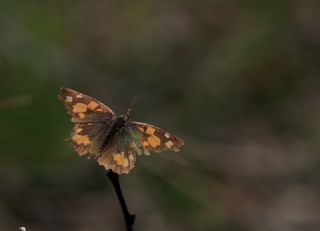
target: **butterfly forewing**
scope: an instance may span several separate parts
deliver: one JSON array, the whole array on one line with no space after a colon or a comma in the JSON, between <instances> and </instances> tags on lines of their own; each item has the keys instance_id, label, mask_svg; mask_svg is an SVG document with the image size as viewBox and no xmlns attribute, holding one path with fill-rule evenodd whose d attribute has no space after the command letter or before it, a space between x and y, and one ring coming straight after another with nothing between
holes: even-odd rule
<instances>
[{"instance_id":1,"label":"butterfly forewing","mask_svg":"<svg viewBox=\"0 0 320 231\"><path fill-rule=\"evenodd\" d=\"M168 150L176 152L180 150L180 147L184 145L184 141L181 139L160 128L149 124L138 122L132 122L130 121L128 126L131 135L134 139L136 146L144 152L144 154L149 155L150 151L159 152Z\"/></svg>"},{"instance_id":2,"label":"butterfly forewing","mask_svg":"<svg viewBox=\"0 0 320 231\"><path fill-rule=\"evenodd\" d=\"M68 113L72 116L72 122L108 122L109 120L111 126L111 123L116 117L114 112L108 107L102 103L95 99L91 97L78 92L71 89L65 88L60 89L59 99L63 101Z\"/></svg>"}]
</instances>

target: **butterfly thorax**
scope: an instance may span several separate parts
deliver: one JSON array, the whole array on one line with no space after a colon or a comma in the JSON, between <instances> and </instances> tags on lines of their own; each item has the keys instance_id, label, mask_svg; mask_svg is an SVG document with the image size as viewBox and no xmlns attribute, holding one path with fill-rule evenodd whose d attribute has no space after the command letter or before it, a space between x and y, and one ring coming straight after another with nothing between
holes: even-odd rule
<instances>
[{"instance_id":1,"label":"butterfly thorax","mask_svg":"<svg viewBox=\"0 0 320 231\"><path fill-rule=\"evenodd\" d=\"M125 128L127 123L128 117L125 115L121 114L115 121L112 126L109 133L104 141L102 147L101 145L100 151L103 151L108 144L112 141L113 137L123 129Z\"/></svg>"},{"instance_id":2,"label":"butterfly thorax","mask_svg":"<svg viewBox=\"0 0 320 231\"><path fill-rule=\"evenodd\" d=\"M112 126L110 133L112 132L116 132L115 133L122 129L125 125L127 120L127 118L122 116L119 116L115 121Z\"/></svg>"}]
</instances>

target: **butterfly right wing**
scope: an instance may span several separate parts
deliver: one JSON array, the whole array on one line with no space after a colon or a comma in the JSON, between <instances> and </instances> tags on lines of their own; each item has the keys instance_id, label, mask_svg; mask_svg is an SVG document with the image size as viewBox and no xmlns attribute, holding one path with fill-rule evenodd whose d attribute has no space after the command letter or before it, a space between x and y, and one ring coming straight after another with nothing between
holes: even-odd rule
<instances>
[{"instance_id":1,"label":"butterfly right wing","mask_svg":"<svg viewBox=\"0 0 320 231\"><path fill-rule=\"evenodd\" d=\"M184 145L184 141L176 136L171 134L164 130L155 126L145 123L129 121L126 126L113 136L110 142L101 152L97 160L99 164L105 167L105 169L110 169L118 174L127 173L134 167L137 155L141 155L143 153L149 156L151 151L158 153L164 151L172 151L177 152Z\"/></svg>"},{"instance_id":2,"label":"butterfly right wing","mask_svg":"<svg viewBox=\"0 0 320 231\"><path fill-rule=\"evenodd\" d=\"M172 151L176 152L180 151L180 147L184 145L184 141L176 136L171 134L168 132L156 126L145 123L129 121L129 126L128 124L130 134L134 141L136 148L142 150L145 155L150 155L150 151L153 151L157 153L164 151Z\"/></svg>"}]
</instances>

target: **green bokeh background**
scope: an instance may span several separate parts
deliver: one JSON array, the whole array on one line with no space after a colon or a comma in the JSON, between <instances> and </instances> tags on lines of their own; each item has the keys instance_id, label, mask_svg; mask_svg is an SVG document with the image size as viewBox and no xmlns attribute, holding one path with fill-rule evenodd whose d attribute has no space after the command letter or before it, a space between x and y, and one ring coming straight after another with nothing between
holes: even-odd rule
<instances>
[{"instance_id":1,"label":"green bokeh background","mask_svg":"<svg viewBox=\"0 0 320 231\"><path fill-rule=\"evenodd\" d=\"M144 98L133 109L132 119L160 126L183 138L186 143L181 152L156 154L140 157L133 171L128 175L121 176L121 184L131 212L137 215L135 230L161 230L278 231L317 230L320 224L319 168L320 114L320 2L315 0L297 1L206 0L196 1L118 1L114 0L72 1L15 1L1 0L0 5L0 180L0 230L16 230L23 225L28 231L75 230L124 230L124 224L119 206L104 169L91 160L78 157L66 141L72 126L62 104L57 98L59 86L69 87L98 98L119 113L123 112L135 94Z\"/></svg>"}]
</instances>

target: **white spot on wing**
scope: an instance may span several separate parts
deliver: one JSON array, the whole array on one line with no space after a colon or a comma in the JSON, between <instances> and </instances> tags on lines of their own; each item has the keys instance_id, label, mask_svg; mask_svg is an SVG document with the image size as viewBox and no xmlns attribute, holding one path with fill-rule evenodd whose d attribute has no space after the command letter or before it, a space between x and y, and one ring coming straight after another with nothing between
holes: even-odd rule
<instances>
[{"instance_id":1,"label":"white spot on wing","mask_svg":"<svg viewBox=\"0 0 320 231\"><path fill-rule=\"evenodd\" d=\"M145 155L149 156L150 154L150 152L149 151L145 149L144 152Z\"/></svg>"},{"instance_id":2,"label":"white spot on wing","mask_svg":"<svg viewBox=\"0 0 320 231\"><path fill-rule=\"evenodd\" d=\"M180 149L176 147L175 148L174 146L173 151L176 152L180 151Z\"/></svg>"},{"instance_id":3,"label":"white spot on wing","mask_svg":"<svg viewBox=\"0 0 320 231\"><path fill-rule=\"evenodd\" d=\"M170 134L167 132L163 135L167 138L170 138Z\"/></svg>"},{"instance_id":4,"label":"white spot on wing","mask_svg":"<svg viewBox=\"0 0 320 231\"><path fill-rule=\"evenodd\" d=\"M75 98L82 98L83 96L79 94L75 96L77 97Z\"/></svg>"},{"instance_id":5,"label":"white spot on wing","mask_svg":"<svg viewBox=\"0 0 320 231\"><path fill-rule=\"evenodd\" d=\"M71 102L69 103L73 102L73 98L70 96L66 96L66 97L65 101L67 102Z\"/></svg>"},{"instance_id":6,"label":"white spot on wing","mask_svg":"<svg viewBox=\"0 0 320 231\"><path fill-rule=\"evenodd\" d=\"M173 142L171 141L167 141L165 144L168 149L169 149L173 146Z\"/></svg>"}]
</instances>

